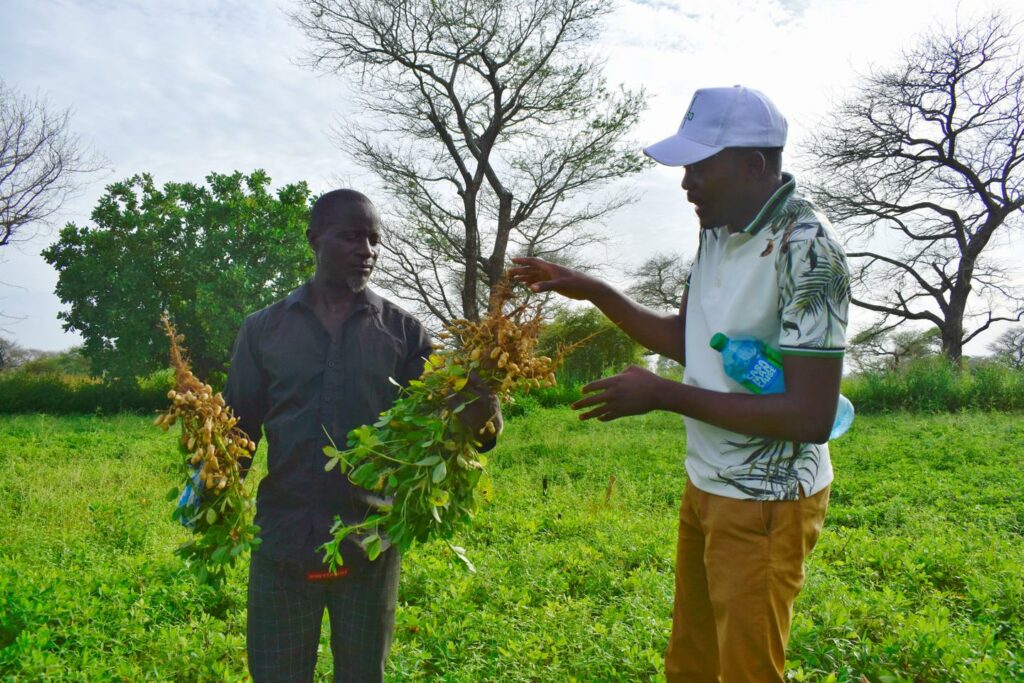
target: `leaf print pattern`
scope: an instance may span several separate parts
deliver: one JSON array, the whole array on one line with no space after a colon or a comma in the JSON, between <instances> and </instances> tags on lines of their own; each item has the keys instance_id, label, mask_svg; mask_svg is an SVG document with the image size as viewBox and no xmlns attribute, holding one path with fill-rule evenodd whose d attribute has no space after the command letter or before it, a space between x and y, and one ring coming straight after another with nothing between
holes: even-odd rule
<instances>
[{"instance_id":1,"label":"leaf print pattern","mask_svg":"<svg viewBox=\"0 0 1024 683\"><path fill-rule=\"evenodd\" d=\"M827 222L807 200L792 196L763 227L780 246L775 251L779 294L780 344L784 351L802 352L836 356L841 355L845 347L847 319L850 295L849 271L843 250ZM806 492L812 491L828 446L783 441L759 437L723 441L720 448L723 455L744 455L742 463L719 470L715 481L735 489L745 497L760 500L794 500L799 498L801 487Z\"/></svg>"},{"instance_id":2,"label":"leaf print pattern","mask_svg":"<svg viewBox=\"0 0 1024 683\"><path fill-rule=\"evenodd\" d=\"M811 491L816 480L821 460L823 445L783 441L760 437L751 437L743 441L724 441L723 454L747 453L742 464L719 471L715 481L736 489L749 498L757 500L795 500L799 498L800 490Z\"/></svg>"},{"instance_id":3,"label":"leaf print pattern","mask_svg":"<svg viewBox=\"0 0 1024 683\"><path fill-rule=\"evenodd\" d=\"M845 346L847 319L850 295L849 271L843 249L812 205L804 199L794 198L788 203L775 223L775 227L788 222L777 267L779 291L779 314L783 330L780 341L781 347L843 351Z\"/></svg>"}]
</instances>

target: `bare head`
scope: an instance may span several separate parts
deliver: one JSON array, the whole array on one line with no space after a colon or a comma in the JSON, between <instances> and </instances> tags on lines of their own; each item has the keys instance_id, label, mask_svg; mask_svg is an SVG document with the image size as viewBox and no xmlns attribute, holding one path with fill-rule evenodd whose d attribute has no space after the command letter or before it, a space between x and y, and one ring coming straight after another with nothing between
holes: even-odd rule
<instances>
[{"instance_id":1,"label":"bare head","mask_svg":"<svg viewBox=\"0 0 1024 683\"><path fill-rule=\"evenodd\" d=\"M381 233L381 221L378 213L369 198L357 191L349 189L339 189L324 194L316 201L311 211L307 238L316 258L316 278L328 286L348 289L354 292L362 291L366 286L378 257Z\"/></svg>"}]
</instances>

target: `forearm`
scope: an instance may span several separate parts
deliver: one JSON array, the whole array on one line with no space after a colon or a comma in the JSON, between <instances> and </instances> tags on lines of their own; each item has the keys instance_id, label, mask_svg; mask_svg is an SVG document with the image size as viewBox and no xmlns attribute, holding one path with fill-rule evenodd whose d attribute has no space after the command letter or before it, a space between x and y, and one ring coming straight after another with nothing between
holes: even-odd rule
<instances>
[{"instance_id":1,"label":"forearm","mask_svg":"<svg viewBox=\"0 0 1024 683\"><path fill-rule=\"evenodd\" d=\"M750 436L805 443L823 443L827 440L836 406L818 405L811 407L791 393L760 395L711 391L664 379L662 389L657 395L658 408L681 414L726 430Z\"/></svg>"},{"instance_id":2,"label":"forearm","mask_svg":"<svg viewBox=\"0 0 1024 683\"><path fill-rule=\"evenodd\" d=\"M660 313L639 304L606 283L599 281L589 299L602 313L619 327L629 336L647 349L682 363L684 359L685 325L683 317L676 313Z\"/></svg>"}]
</instances>

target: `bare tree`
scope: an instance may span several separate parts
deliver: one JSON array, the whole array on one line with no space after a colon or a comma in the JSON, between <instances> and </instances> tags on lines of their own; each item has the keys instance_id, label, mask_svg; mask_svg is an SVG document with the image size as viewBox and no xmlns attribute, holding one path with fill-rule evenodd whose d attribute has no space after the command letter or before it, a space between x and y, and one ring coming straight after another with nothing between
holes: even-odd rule
<instances>
[{"instance_id":1,"label":"bare tree","mask_svg":"<svg viewBox=\"0 0 1024 683\"><path fill-rule=\"evenodd\" d=\"M1024 74L1015 27L996 14L946 33L932 33L904 53L901 66L871 72L811 142L810 148L817 165L815 198L844 230L853 267L854 304L880 314L876 329L890 329L909 321L927 321L939 330L943 354L959 364L964 345L998 321L1022 319L1024 300L991 248L1022 227L1024 107L1021 91Z\"/></svg>"},{"instance_id":2,"label":"bare tree","mask_svg":"<svg viewBox=\"0 0 1024 683\"><path fill-rule=\"evenodd\" d=\"M82 175L98 170L101 165L97 155L85 147L70 129L70 110L53 111L45 100L21 95L0 81L0 248L18 239L24 240L30 237L23 232L26 226L42 223L60 209L66 200L77 188Z\"/></svg>"},{"instance_id":3,"label":"bare tree","mask_svg":"<svg viewBox=\"0 0 1024 683\"><path fill-rule=\"evenodd\" d=\"M645 166L638 146L623 141L643 107L644 94L607 88L599 63L588 51L610 6L608 0L302 0L303 9L293 17L312 42L311 66L348 77L361 93L362 123L337 129L338 143L378 177L393 200L385 245L389 252L381 264L385 288L444 321L459 317L478 319L510 255L540 255L565 261L596 237L585 228L633 199L628 193L608 192L597 198L591 191Z\"/></svg>"},{"instance_id":4,"label":"bare tree","mask_svg":"<svg viewBox=\"0 0 1024 683\"><path fill-rule=\"evenodd\" d=\"M1024 370L1024 325L1018 325L1006 330L993 342L988 347L996 359L1017 370Z\"/></svg>"},{"instance_id":5,"label":"bare tree","mask_svg":"<svg viewBox=\"0 0 1024 683\"><path fill-rule=\"evenodd\" d=\"M628 295L638 302L651 308L678 311L692 264L692 260L687 263L681 255L658 253L649 258L635 271L631 274L635 281L633 285L626 290Z\"/></svg>"},{"instance_id":6,"label":"bare tree","mask_svg":"<svg viewBox=\"0 0 1024 683\"><path fill-rule=\"evenodd\" d=\"M22 346L13 340L5 337L0 337L0 371L8 370L12 370L24 365L29 361L38 358L44 352Z\"/></svg>"}]
</instances>

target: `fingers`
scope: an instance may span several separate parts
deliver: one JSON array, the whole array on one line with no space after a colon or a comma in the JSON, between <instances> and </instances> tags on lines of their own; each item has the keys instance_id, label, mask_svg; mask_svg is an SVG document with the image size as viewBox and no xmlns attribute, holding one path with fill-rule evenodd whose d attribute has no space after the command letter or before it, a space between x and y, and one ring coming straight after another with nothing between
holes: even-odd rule
<instances>
[{"instance_id":1,"label":"fingers","mask_svg":"<svg viewBox=\"0 0 1024 683\"><path fill-rule=\"evenodd\" d=\"M580 414L579 417L580 420L586 420L596 418L602 421L606 421L605 416L607 413L603 406L600 408L595 410Z\"/></svg>"},{"instance_id":2,"label":"fingers","mask_svg":"<svg viewBox=\"0 0 1024 683\"><path fill-rule=\"evenodd\" d=\"M526 285L532 285L539 282L552 279L554 271L552 265L542 259L531 257L518 257L511 260L519 267L508 268L508 276L518 283ZM534 291L542 291L534 287Z\"/></svg>"},{"instance_id":3,"label":"fingers","mask_svg":"<svg viewBox=\"0 0 1024 683\"><path fill-rule=\"evenodd\" d=\"M554 280L545 280L543 281L530 283L526 282L522 283L528 285L530 290L537 293L554 290L558 287L558 281Z\"/></svg>"},{"instance_id":4,"label":"fingers","mask_svg":"<svg viewBox=\"0 0 1024 683\"><path fill-rule=\"evenodd\" d=\"M571 404L571 408L575 410L606 403L608 402L609 398L606 393L602 393L584 397Z\"/></svg>"},{"instance_id":5,"label":"fingers","mask_svg":"<svg viewBox=\"0 0 1024 683\"><path fill-rule=\"evenodd\" d=\"M612 376L591 382L584 386L581 390L582 393L588 393L612 387L617 376Z\"/></svg>"},{"instance_id":6,"label":"fingers","mask_svg":"<svg viewBox=\"0 0 1024 683\"><path fill-rule=\"evenodd\" d=\"M625 416L626 415L606 404L598 407L593 410L580 414L578 419L582 420L597 419L602 422L608 422Z\"/></svg>"}]
</instances>

